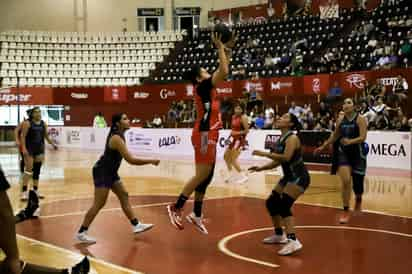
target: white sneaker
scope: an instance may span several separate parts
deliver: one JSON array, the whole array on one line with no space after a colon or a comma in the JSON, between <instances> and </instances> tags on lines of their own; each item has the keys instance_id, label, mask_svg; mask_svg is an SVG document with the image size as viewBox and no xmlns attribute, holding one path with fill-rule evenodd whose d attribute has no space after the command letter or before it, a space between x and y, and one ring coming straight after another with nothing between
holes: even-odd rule
<instances>
[{"instance_id":1,"label":"white sneaker","mask_svg":"<svg viewBox=\"0 0 412 274\"><path fill-rule=\"evenodd\" d=\"M28 191L25 191L21 192L20 196L20 200L23 201L27 201L28 199Z\"/></svg>"},{"instance_id":2,"label":"white sneaker","mask_svg":"<svg viewBox=\"0 0 412 274\"><path fill-rule=\"evenodd\" d=\"M87 231L85 231L81 233L77 233L75 237L76 240L82 243L89 244L94 244L96 243L96 239L88 235Z\"/></svg>"},{"instance_id":3,"label":"white sneaker","mask_svg":"<svg viewBox=\"0 0 412 274\"><path fill-rule=\"evenodd\" d=\"M285 234L279 235L274 234L270 236L263 239L262 242L265 244L285 244L289 241L288 240Z\"/></svg>"},{"instance_id":4,"label":"white sneaker","mask_svg":"<svg viewBox=\"0 0 412 274\"><path fill-rule=\"evenodd\" d=\"M241 174L240 177L236 182L238 184L243 184L248 181L248 176L247 176L243 174Z\"/></svg>"},{"instance_id":5,"label":"white sneaker","mask_svg":"<svg viewBox=\"0 0 412 274\"><path fill-rule=\"evenodd\" d=\"M234 174L230 173L228 173L224 178L224 182L228 184L231 183L231 182L234 178L235 177Z\"/></svg>"},{"instance_id":6,"label":"white sneaker","mask_svg":"<svg viewBox=\"0 0 412 274\"><path fill-rule=\"evenodd\" d=\"M302 249L303 245L300 243L298 239L294 240L288 239L288 241L286 245L280 250L278 252L279 255L283 256L290 255L301 249Z\"/></svg>"},{"instance_id":7,"label":"white sneaker","mask_svg":"<svg viewBox=\"0 0 412 274\"><path fill-rule=\"evenodd\" d=\"M133 226L133 233L141 233L145 231L149 230L155 225L151 224L147 224L141 223L139 222L137 225Z\"/></svg>"},{"instance_id":8,"label":"white sneaker","mask_svg":"<svg viewBox=\"0 0 412 274\"><path fill-rule=\"evenodd\" d=\"M202 217L196 217L194 213L193 212L187 216L186 217L187 221L195 226L200 232L207 235L208 233L208 232L204 224L203 225L203 221Z\"/></svg>"},{"instance_id":9,"label":"white sneaker","mask_svg":"<svg viewBox=\"0 0 412 274\"><path fill-rule=\"evenodd\" d=\"M36 209L33 214L33 217L39 217L40 215L40 207Z\"/></svg>"}]
</instances>

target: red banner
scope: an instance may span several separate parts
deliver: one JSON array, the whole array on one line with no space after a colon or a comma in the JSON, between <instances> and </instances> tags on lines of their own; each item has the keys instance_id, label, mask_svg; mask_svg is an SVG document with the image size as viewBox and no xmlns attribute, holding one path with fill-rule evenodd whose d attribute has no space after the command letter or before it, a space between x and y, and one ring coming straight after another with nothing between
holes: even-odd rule
<instances>
[{"instance_id":1,"label":"red banner","mask_svg":"<svg viewBox=\"0 0 412 274\"><path fill-rule=\"evenodd\" d=\"M289 95L293 93L295 89L295 83L297 79L298 78L292 77L280 77L278 78L271 78L267 80L268 82L267 89L265 94L268 96L282 96Z\"/></svg>"},{"instance_id":2,"label":"red banner","mask_svg":"<svg viewBox=\"0 0 412 274\"><path fill-rule=\"evenodd\" d=\"M127 87L105 87L104 90L104 102L111 103L125 103L127 100Z\"/></svg>"},{"instance_id":3,"label":"red banner","mask_svg":"<svg viewBox=\"0 0 412 274\"><path fill-rule=\"evenodd\" d=\"M304 93L309 95L316 94L328 94L329 86L330 85L329 80L329 75L327 74L318 74L320 75L316 75L304 76Z\"/></svg>"},{"instance_id":4,"label":"red banner","mask_svg":"<svg viewBox=\"0 0 412 274\"><path fill-rule=\"evenodd\" d=\"M369 71L362 71L358 72L352 72L342 73L336 74L331 76L331 78L339 82L339 86L343 91L343 95L346 96L352 95L363 90L365 86L365 82L369 80L371 77L371 72Z\"/></svg>"},{"instance_id":5,"label":"red banner","mask_svg":"<svg viewBox=\"0 0 412 274\"><path fill-rule=\"evenodd\" d=\"M99 104L103 104L104 102L103 97L104 93L102 88L58 88L54 90L54 103L60 105L69 105L94 104L92 105Z\"/></svg>"},{"instance_id":6,"label":"red banner","mask_svg":"<svg viewBox=\"0 0 412 274\"><path fill-rule=\"evenodd\" d=\"M14 105L18 104L25 105L47 105L53 103L53 91L51 88L43 87L37 88L20 88L0 89L0 105Z\"/></svg>"}]
</instances>

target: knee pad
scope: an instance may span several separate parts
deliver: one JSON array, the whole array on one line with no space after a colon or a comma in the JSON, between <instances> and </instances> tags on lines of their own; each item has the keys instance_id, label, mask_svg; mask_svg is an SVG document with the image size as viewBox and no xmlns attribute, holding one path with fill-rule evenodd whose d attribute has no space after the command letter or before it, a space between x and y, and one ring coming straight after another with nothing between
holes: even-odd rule
<instances>
[{"instance_id":1,"label":"knee pad","mask_svg":"<svg viewBox=\"0 0 412 274\"><path fill-rule=\"evenodd\" d=\"M353 190L356 195L362 195L364 191L364 175L357 174L353 173L352 176L353 183L352 186Z\"/></svg>"},{"instance_id":2,"label":"knee pad","mask_svg":"<svg viewBox=\"0 0 412 274\"><path fill-rule=\"evenodd\" d=\"M282 218L286 218L292 216L292 214L291 210L292 206L295 201L292 197L287 194L283 193L281 199L280 207L279 211L280 215Z\"/></svg>"},{"instance_id":3,"label":"knee pad","mask_svg":"<svg viewBox=\"0 0 412 274\"><path fill-rule=\"evenodd\" d=\"M33 165L33 180L39 180L40 172L42 164L41 162L34 162Z\"/></svg>"},{"instance_id":4,"label":"knee pad","mask_svg":"<svg viewBox=\"0 0 412 274\"><path fill-rule=\"evenodd\" d=\"M279 193L275 191L272 191L272 194L267 198L266 203L266 207L271 217L279 215L279 211L281 199L281 197Z\"/></svg>"},{"instance_id":5,"label":"knee pad","mask_svg":"<svg viewBox=\"0 0 412 274\"><path fill-rule=\"evenodd\" d=\"M206 179L201 182L195 189L196 192L203 194L207 193L206 192L207 187L208 187L212 180L213 179L214 171L215 166L213 166L212 170L206 178Z\"/></svg>"}]
</instances>

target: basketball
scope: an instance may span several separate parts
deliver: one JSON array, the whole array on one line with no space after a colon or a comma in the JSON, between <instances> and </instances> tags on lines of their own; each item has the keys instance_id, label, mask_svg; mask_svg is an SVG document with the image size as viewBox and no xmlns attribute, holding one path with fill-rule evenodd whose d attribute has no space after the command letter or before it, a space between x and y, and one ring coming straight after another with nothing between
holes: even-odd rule
<instances>
[{"instance_id":1,"label":"basketball","mask_svg":"<svg viewBox=\"0 0 412 274\"><path fill-rule=\"evenodd\" d=\"M230 27L228 25L224 24L216 24L214 28L214 32L220 34L221 36L221 41L224 43L226 43L231 39L232 35L232 31Z\"/></svg>"}]
</instances>

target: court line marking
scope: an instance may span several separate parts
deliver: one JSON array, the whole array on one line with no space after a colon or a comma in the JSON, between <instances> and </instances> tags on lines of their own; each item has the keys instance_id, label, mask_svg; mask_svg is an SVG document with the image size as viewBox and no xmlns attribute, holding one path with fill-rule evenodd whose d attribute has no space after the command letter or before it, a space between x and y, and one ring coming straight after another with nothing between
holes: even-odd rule
<instances>
[{"instance_id":1,"label":"court line marking","mask_svg":"<svg viewBox=\"0 0 412 274\"><path fill-rule=\"evenodd\" d=\"M79 215L83 215L88 212L86 211L79 211L75 212L70 212L62 214L56 214L52 215L40 216L39 219L45 219L61 217L74 216ZM165 206L170 204L173 202L160 202L158 203L144 204L136 205L132 206L133 209L138 208L145 208L150 207ZM231 198L235 198L238 196L226 196L222 197L218 197L206 198L204 199L205 201L210 200L214 200ZM119 210L123 209L120 207L115 207L113 208L101 209L99 213L104 212L110 212ZM193 202L193 200L189 200L186 202Z\"/></svg>"},{"instance_id":2,"label":"court line marking","mask_svg":"<svg viewBox=\"0 0 412 274\"><path fill-rule=\"evenodd\" d=\"M36 244L52 249L59 251L63 253L67 253L74 257L78 258L80 259L84 257L85 255L77 253L71 250L67 249L48 243L39 241L19 234L17 236L20 238L33 243ZM89 260L98 264L103 265L116 270L134 274L143 274L143 272L140 272L136 271L117 265L107 262L103 260L88 256Z\"/></svg>"},{"instance_id":3,"label":"court line marking","mask_svg":"<svg viewBox=\"0 0 412 274\"><path fill-rule=\"evenodd\" d=\"M227 236L222 239L218 242L218 248L220 251L228 256L241 260L269 267L276 268L280 267L280 265L240 255L232 251L227 247L227 243L237 237L247 234L264 231L273 230L273 227L265 227L267 228L262 228L243 231L233 234ZM360 227L338 226L332 226L310 225L305 225L303 226L296 226L295 229L327 229L348 230L363 231L381 233L394 235L403 237L412 238L412 234L409 234L398 232L386 230L367 228Z\"/></svg>"},{"instance_id":4,"label":"court line marking","mask_svg":"<svg viewBox=\"0 0 412 274\"><path fill-rule=\"evenodd\" d=\"M395 217L403 218L408 219L412 219L412 216L401 215L389 213L381 211L370 210L366 209L362 209L361 212L365 212L365 213L381 215ZM342 207L336 206L328 205L317 203L303 202L298 200L297 202L296 200L296 204L300 204L304 205L321 207L328 208L338 209L342 209ZM243 197L260 199L264 200L267 198L262 196L264 195L262 194L242 194ZM329 192L317 193L318 194L327 194L335 192L336 191L327 191Z\"/></svg>"}]
</instances>

